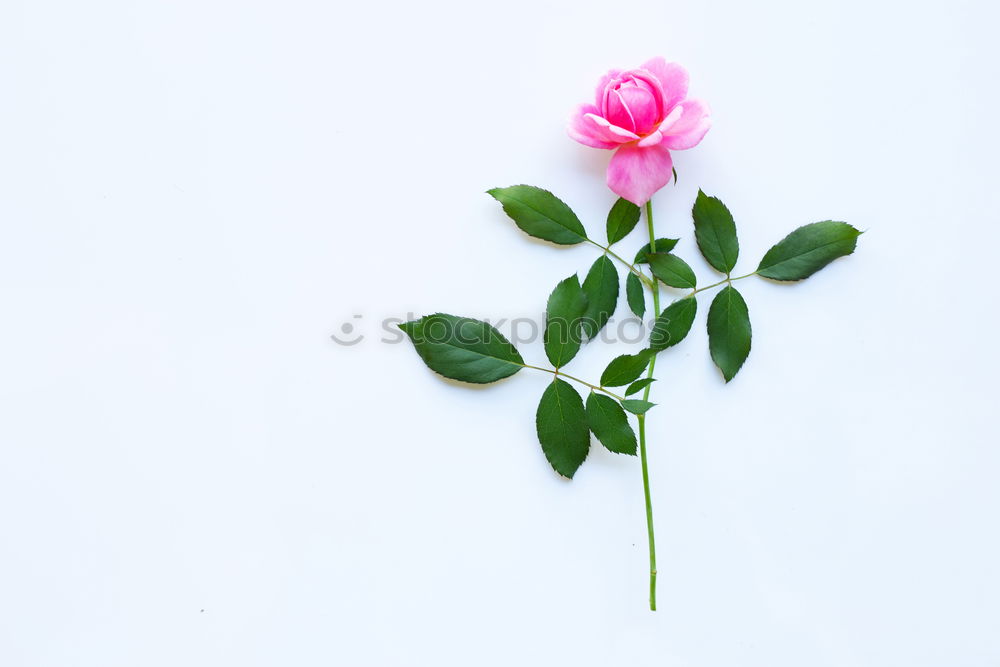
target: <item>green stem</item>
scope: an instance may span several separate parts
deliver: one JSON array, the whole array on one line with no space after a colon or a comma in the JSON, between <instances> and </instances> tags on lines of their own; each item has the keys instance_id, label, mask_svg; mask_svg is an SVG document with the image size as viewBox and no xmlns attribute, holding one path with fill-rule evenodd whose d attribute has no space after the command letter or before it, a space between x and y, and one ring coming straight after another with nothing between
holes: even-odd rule
<instances>
[{"instance_id":1,"label":"green stem","mask_svg":"<svg viewBox=\"0 0 1000 667\"><path fill-rule=\"evenodd\" d=\"M695 289L689 294L681 298L686 298L694 295L698 293L721 285L750 277L756 275L756 271L745 275L734 278L728 277L719 282Z\"/></svg>"},{"instance_id":2,"label":"green stem","mask_svg":"<svg viewBox=\"0 0 1000 667\"><path fill-rule=\"evenodd\" d=\"M656 566L654 530L652 504L649 481L645 425L645 415L640 415L638 419L639 431L639 446L644 493L650 564L649 604L652 611L656 611L656 579L657 573ZM652 252L656 252L654 224L652 212L651 199L645 205L650 248ZM652 287L654 311L656 317L660 315L659 283L655 276L652 280ZM647 377L652 377L655 368L656 356L654 355L650 362ZM647 384L643 394L643 400L648 401L651 386Z\"/></svg>"},{"instance_id":3,"label":"green stem","mask_svg":"<svg viewBox=\"0 0 1000 667\"><path fill-rule=\"evenodd\" d=\"M573 376L567 374L557 369L549 369L528 364L521 364L523 367L549 373L557 376L561 376L579 383L588 387L593 390L602 392L620 401L625 400L624 397L618 395L600 386L588 382Z\"/></svg>"},{"instance_id":4,"label":"green stem","mask_svg":"<svg viewBox=\"0 0 1000 667\"><path fill-rule=\"evenodd\" d=\"M649 287L652 287L652 281L648 278L633 264L629 262L611 250L609 246L605 246L586 237L586 241L599 248L620 262L634 274L644 283Z\"/></svg>"}]
</instances>

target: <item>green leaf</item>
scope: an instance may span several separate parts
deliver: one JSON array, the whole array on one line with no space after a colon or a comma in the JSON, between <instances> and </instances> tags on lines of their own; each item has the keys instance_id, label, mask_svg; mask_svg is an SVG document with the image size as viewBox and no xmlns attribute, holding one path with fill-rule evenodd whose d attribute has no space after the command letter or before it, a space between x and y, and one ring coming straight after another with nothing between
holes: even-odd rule
<instances>
[{"instance_id":1,"label":"green leaf","mask_svg":"<svg viewBox=\"0 0 1000 667\"><path fill-rule=\"evenodd\" d=\"M640 218L640 208L634 204L620 197L610 210L607 219L607 237L609 246L624 238L634 229Z\"/></svg>"},{"instance_id":2,"label":"green leaf","mask_svg":"<svg viewBox=\"0 0 1000 667\"><path fill-rule=\"evenodd\" d=\"M660 253L668 253L677 245L679 239L664 238L656 239L656 248L655 252ZM647 262L647 255L651 253L651 244L645 244L636 254L633 264L642 264Z\"/></svg>"},{"instance_id":3,"label":"green leaf","mask_svg":"<svg viewBox=\"0 0 1000 667\"><path fill-rule=\"evenodd\" d=\"M655 321L650 336L650 349L657 352L668 348L678 343L686 337L692 325L697 309L697 300L693 297L688 297L676 301L666 308Z\"/></svg>"},{"instance_id":4,"label":"green leaf","mask_svg":"<svg viewBox=\"0 0 1000 667\"><path fill-rule=\"evenodd\" d=\"M696 288L696 277L690 266L679 257L673 254L656 252L647 254L651 272L665 284L672 287L685 288Z\"/></svg>"},{"instance_id":5,"label":"green leaf","mask_svg":"<svg viewBox=\"0 0 1000 667\"><path fill-rule=\"evenodd\" d=\"M626 279L626 295L628 304L632 312L637 316L643 318L646 309L643 285L638 276L630 271Z\"/></svg>"},{"instance_id":6,"label":"green leaf","mask_svg":"<svg viewBox=\"0 0 1000 667\"><path fill-rule=\"evenodd\" d=\"M635 455L637 451L637 444L636 437L628 421L627 415L617 401L605 395L592 392L589 396L586 403L586 413L590 429L601 443L611 452L630 455Z\"/></svg>"},{"instance_id":7,"label":"green leaf","mask_svg":"<svg viewBox=\"0 0 1000 667\"><path fill-rule=\"evenodd\" d=\"M638 399L627 399L621 401L621 404L624 409L637 415L642 415L655 405L655 403Z\"/></svg>"},{"instance_id":8,"label":"green leaf","mask_svg":"<svg viewBox=\"0 0 1000 667\"><path fill-rule=\"evenodd\" d=\"M589 427L582 399L575 389L565 381L557 378L545 389L536 413L536 431L545 456L555 471L561 475L571 478L587 456L590 444Z\"/></svg>"},{"instance_id":9,"label":"green leaf","mask_svg":"<svg viewBox=\"0 0 1000 667\"><path fill-rule=\"evenodd\" d=\"M757 273L767 278L782 281L793 281L805 279L818 271L837 258L852 254L856 247L857 238L862 232L847 223L832 221L823 221L802 226L792 232L767 252L758 266Z\"/></svg>"},{"instance_id":10,"label":"green leaf","mask_svg":"<svg viewBox=\"0 0 1000 667\"><path fill-rule=\"evenodd\" d=\"M523 367L523 360L516 348L493 327L486 322L442 313L438 313L398 325L411 339L417 352L427 366L439 374L451 379L480 384L490 383L511 376Z\"/></svg>"},{"instance_id":11,"label":"green leaf","mask_svg":"<svg viewBox=\"0 0 1000 667\"><path fill-rule=\"evenodd\" d=\"M607 323L616 308L619 290L618 274L613 263L606 255L602 255L594 262L583 283L582 288L587 298L587 309L583 316L582 329L584 337L588 340L594 339L600 331Z\"/></svg>"},{"instance_id":12,"label":"green leaf","mask_svg":"<svg viewBox=\"0 0 1000 667\"><path fill-rule=\"evenodd\" d=\"M642 378L629 385L625 392L626 397L632 395L642 390L653 382L655 382L655 378Z\"/></svg>"},{"instance_id":13,"label":"green leaf","mask_svg":"<svg viewBox=\"0 0 1000 667\"><path fill-rule=\"evenodd\" d=\"M546 325L543 337L545 352L550 362L558 368L569 362L578 353L581 343L581 324L582 318L587 309L588 300L579 283L578 277L574 274L558 284L549 297L546 310Z\"/></svg>"},{"instance_id":14,"label":"green leaf","mask_svg":"<svg viewBox=\"0 0 1000 667\"><path fill-rule=\"evenodd\" d=\"M643 350L637 354L631 355L626 354L617 357L610 362L601 376L601 386L606 387L624 386L631 383L641 376L645 370L652 356L649 350Z\"/></svg>"},{"instance_id":15,"label":"green leaf","mask_svg":"<svg viewBox=\"0 0 1000 667\"><path fill-rule=\"evenodd\" d=\"M722 372L727 383L735 376L747 358L751 348L751 328L747 305L741 294L730 285L726 287L718 293L711 304L707 319L707 325L711 357Z\"/></svg>"},{"instance_id":16,"label":"green leaf","mask_svg":"<svg viewBox=\"0 0 1000 667\"><path fill-rule=\"evenodd\" d=\"M734 219L726 207L718 198L706 196L700 189L692 211L694 222L696 238L699 248L709 264L719 271L728 275L736 265L739 253L739 246Z\"/></svg>"},{"instance_id":17,"label":"green leaf","mask_svg":"<svg viewBox=\"0 0 1000 667\"><path fill-rule=\"evenodd\" d=\"M531 236L562 245L573 245L585 241L587 237L584 227L571 208L547 190L527 185L516 185L511 187L490 189L488 193L501 203L505 212L516 223L518 227Z\"/></svg>"}]
</instances>

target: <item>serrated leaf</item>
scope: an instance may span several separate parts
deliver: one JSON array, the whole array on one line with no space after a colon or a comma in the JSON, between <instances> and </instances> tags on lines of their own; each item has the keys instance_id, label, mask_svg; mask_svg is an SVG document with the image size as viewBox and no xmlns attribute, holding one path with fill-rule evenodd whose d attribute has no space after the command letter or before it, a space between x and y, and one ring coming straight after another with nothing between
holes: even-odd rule
<instances>
[{"instance_id":1,"label":"serrated leaf","mask_svg":"<svg viewBox=\"0 0 1000 667\"><path fill-rule=\"evenodd\" d=\"M802 226L792 232L766 253L757 269L759 275L775 280L784 281L794 281L804 279L815 273L837 258L849 255L854 252L860 231L846 223L834 221L823 221Z\"/></svg>"},{"instance_id":2,"label":"serrated leaf","mask_svg":"<svg viewBox=\"0 0 1000 667\"><path fill-rule=\"evenodd\" d=\"M557 378L546 388L536 411L536 431L545 456L555 471L561 475L571 479L587 456L590 444L589 427L583 402L577 391L569 383Z\"/></svg>"},{"instance_id":3,"label":"serrated leaf","mask_svg":"<svg viewBox=\"0 0 1000 667\"><path fill-rule=\"evenodd\" d=\"M654 276L668 286L682 288L696 288L696 277L690 266L679 257L673 254L656 252L647 254L650 269Z\"/></svg>"},{"instance_id":4,"label":"serrated leaf","mask_svg":"<svg viewBox=\"0 0 1000 667\"><path fill-rule=\"evenodd\" d=\"M633 355L627 354L616 357L608 364L601 377L601 386L606 387L624 386L633 382L640 377L647 367L652 355L647 349Z\"/></svg>"},{"instance_id":5,"label":"serrated leaf","mask_svg":"<svg viewBox=\"0 0 1000 667\"><path fill-rule=\"evenodd\" d=\"M652 383L655 382L655 378L642 378L629 385L625 392L625 396L629 396L639 392Z\"/></svg>"},{"instance_id":6,"label":"serrated leaf","mask_svg":"<svg viewBox=\"0 0 1000 667\"><path fill-rule=\"evenodd\" d=\"M522 185L487 190L489 194L502 204L503 209L519 228L531 236L562 245L574 245L587 240L586 232L582 224L572 209L549 191L534 186Z\"/></svg>"},{"instance_id":7,"label":"serrated leaf","mask_svg":"<svg viewBox=\"0 0 1000 667\"><path fill-rule=\"evenodd\" d=\"M655 252L660 253L669 253L678 243L680 239L662 238L656 239ZM639 264L647 263L647 255L651 253L651 244L646 244L637 252L633 264Z\"/></svg>"},{"instance_id":8,"label":"serrated leaf","mask_svg":"<svg viewBox=\"0 0 1000 667\"><path fill-rule=\"evenodd\" d=\"M669 348L684 339L690 330L697 310L697 300L693 297L688 297L676 301L662 311L654 323L650 336L650 349L657 352Z\"/></svg>"},{"instance_id":9,"label":"serrated leaf","mask_svg":"<svg viewBox=\"0 0 1000 667\"><path fill-rule=\"evenodd\" d=\"M697 243L705 259L717 270L728 275L736 265L739 253L739 244L734 219L726 206L718 198L706 196L700 189L692 211Z\"/></svg>"},{"instance_id":10,"label":"serrated leaf","mask_svg":"<svg viewBox=\"0 0 1000 667\"><path fill-rule=\"evenodd\" d=\"M711 357L722 372L727 383L735 376L747 358L751 348L751 328L747 305L741 294L730 285L726 287L718 293L711 304L707 319L707 325Z\"/></svg>"},{"instance_id":11,"label":"serrated leaf","mask_svg":"<svg viewBox=\"0 0 1000 667\"><path fill-rule=\"evenodd\" d=\"M606 225L608 244L609 246L624 238L634 229L640 218L640 208L627 200L619 198L609 212Z\"/></svg>"},{"instance_id":12,"label":"serrated leaf","mask_svg":"<svg viewBox=\"0 0 1000 667\"><path fill-rule=\"evenodd\" d=\"M583 283L582 288L587 297L587 309L583 316L582 325L583 336L588 340L594 339L600 331L604 327L615 310L617 304L619 291L618 275L613 263L606 255L602 255L594 262Z\"/></svg>"},{"instance_id":13,"label":"serrated leaf","mask_svg":"<svg viewBox=\"0 0 1000 667\"><path fill-rule=\"evenodd\" d=\"M655 403L639 399L626 399L621 401L621 404L624 409L637 415L642 415L650 409L655 406Z\"/></svg>"},{"instance_id":14,"label":"serrated leaf","mask_svg":"<svg viewBox=\"0 0 1000 667\"><path fill-rule=\"evenodd\" d=\"M646 306L643 286L641 281L638 276L630 271L626 279L626 295L628 304L631 311L637 316L641 318L644 316Z\"/></svg>"},{"instance_id":15,"label":"serrated leaf","mask_svg":"<svg viewBox=\"0 0 1000 667\"><path fill-rule=\"evenodd\" d=\"M399 328L408 335L417 352L426 365L439 374L451 379L480 384L494 382L514 374L523 367L523 360L516 348L493 327L486 322L442 313L437 313L412 321L400 324Z\"/></svg>"},{"instance_id":16,"label":"serrated leaf","mask_svg":"<svg viewBox=\"0 0 1000 667\"><path fill-rule=\"evenodd\" d=\"M586 413L590 429L601 443L611 452L630 455L635 455L637 451L637 443L635 434L632 429L624 410L616 400L604 395L593 392L589 396L586 403Z\"/></svg>"},{"instance_id":17,"label":"serrated leaf","mask_svg":"<svg viewBox=\"0 0 1000 667\"><path fill-rule=\"evenodd\" d=\"M575 274L558 284L549 297L546 310L546 325L543 337L545 352L550 362L557 368L566 364L578 353L581 344L582 318L587 310L588 300Z\"/></svg>"}]
</instances>

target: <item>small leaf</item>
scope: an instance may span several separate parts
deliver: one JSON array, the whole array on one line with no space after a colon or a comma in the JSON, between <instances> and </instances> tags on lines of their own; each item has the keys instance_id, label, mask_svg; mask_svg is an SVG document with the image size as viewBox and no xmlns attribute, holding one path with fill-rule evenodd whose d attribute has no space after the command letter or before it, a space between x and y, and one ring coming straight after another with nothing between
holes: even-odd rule
<instances>
[{"instance_id":1,"label":"small leaf","mask_svg":"<svg viewBox=\"0 0 1000 667\"><path fill-rule=\"evenodd\" d=\"M726 207L718 198L706 196L700 189L692 211L697 242L700 250L710 265L719 271L728 275L736 265L739 253L739 246L734 219Z\"/></svg>"},{"instance_id":2,"label":"small leaf","mask_svg":"<svg viewBox=\"0 0 1000 667\"><path fill-rule=\"evenodd\" d=\"M640 208L627 200L619 198L609 212L606 225L608 242L609 246L624 238L634 229L640 218Z\"/></svg>"},{"instance_id":3,"label":"small leaf","mask_svg":"<svg viewBox=\"0 0 1000 667\"><path fill-rule=\"evenodd\" d=\"M546 310L546 325L543 337L545 352L550 362L557 368L566 364L578 353L581 343L581 320L587 308L587 298L580 285L577 276L574 274L558 284L549 297Z\"/></svg>"},{"instance_id":4,"label":"small leaf","mask_svg":"<svg viewBox=\"0 0 1000 667\"><path fill-rule=\"evenodd\" d=\"M607 396L593 392L589 396L586 403L586 413L590 429L601 443L611 452L630 455L635 455L637 451L637 444L636 437L628 421L627 415L617 401Z\"/></svg>"},{"instance_id":5,"label":"small leaf","mask_svg":"<svg viewBox=\"0 0 1000 667\"><path fill-rule=\"evenodd\" d=\"M650 336L650 349L657 352L668 348L678 343L686 337L692 325L697 309L697 300L691 296L676 301L666 308L655 321Z\"/></svg>"},{"instance_id":6,"label":"small leaf","mask_svg":"<svg viewBox=\"0 0 1000 667\"><path fill-rule=\"evenodd\" d=\"M545 456L555 471L561 475L571 478L587 456L590 444L589 427L583 402L577 391L569 383L557 378L545 389L536 413L536 431Z\"/></svg>"},{"instance_id":7,"label":"small leaf","mask_svg":"<svg viewBox=\"0 0 1000 667\"><path fill-rule=\"evenodd\" d=\"M630 271L626 279L626 295L628 304L632 312L637 316L643 318L646 309L644 291L642 283L638 276Z\"/></svg>"},{"instance_id":8,"label":"small leaf","mask_svg":"<svg viewBox=\"0 0 1000 667\"><path fill-rule=\"evenodd\" d=\"M718 293L711 304L707 319L707 325L711 357L722 372L727 383L735 376L747 358L751 348L751 328L747 305L741 294L730 285L726 287Z\"/></svg>"},{"instance_id":9,"label":"small leaf","mask_svg":"<svg viewBox=\"0 0 1000 667\"><path fill-rule=\"evenodd\" d=\"M601 386L608 387L624 386L633 382L643 374L652 356L648 350L643 350L637 354L631 355L621 355L612 360L601 375Z\"/></svg>"},{"instance_id":10,"label":"small leaf","mask_svg":"<svg viewBox=\"0 0 1000 667\"><path fill-rule=\"evenodd\" d=\"M642 415L656 404L648 401L637 399L627 399L621 401L621 404L624 409L637 415Z\"/></svg>"},{"instance_id":11,"label":"small leaf","mask_svg":"<svg viewBox=\"0 0 1000 667\"><path fill-rule=\"evenodd\" d=\"M696 288L696 277L690 266L679 257L673 254L656 252L647 255L651 270L655 277L668 286L682 288Z\"/></svg>"},{"instance_id":12,"label":"small leaf","mask_svg":"<svg viewBox=\"0 0 1000 667\"><path fill-rule=\"evenodd\" d=\"M677 185L678 180L676 168L672 167L673 179L675 186Z\"/></svg>"},{"instance_id":13,"label":"small leaf","mask_svg":"<svg viewBox=\"0 0 1000 667\"><path fill-rule=\"evenodd\" d=\"M398 325L410 338L417 352L427 366L439 374L451 379L480 384L491 383L514 374L523 367L523 359L513 345L488 323L473 319L438 313Z\"/></svg>"},{"instance_id":14,"label":"small leaf","mask_svg":"<svg viewBox=\"0 0 1000 667\"><path fill-rule=\"evenodd\" d=\"M653 382L655 382L655 378L642 378L629 385L625 392L626 397L632 395L642 390Z\"/></svg>"},{"instance_id":15,"label":"small leaf","mask_svg":"<svg viewBox=\"0 0 1000 667\"><path fill-rule=\"evenodd\" d=\"M587 240L586 231L575 213L563 202L547 190L527 185L516 185L511 187L490 189L488 193L501 203L505 212L516 223L518 227L531 236L562 245L574 245Z\"/></svg>"},{"instance_id":16,"label":"small leaf","mask_svg":"<svg viewBox=\"0 0 1000 667\"><path fill-rule=\"evenodd\" d=\"M583 316L582 329L584 337L588 340L594 339L607 322L616 309L619 291L618 275L613 263L606 255L602 255L595 261L583 283L582 288L587 297L587 309Z\"/></svg>"},{"instance_id":17,"label":"small leaf","mask_svg":"<svg viewBox=\"0 0 1000 667\"><path fill-rule=\"evenodd\" d=\"M757 273L762 276L781 281L794 281L804 279L815 273L837 258L852 254L856 247L857 238L862 232L847 223L832 221L823 221L802 226L792 232L767 252L758 266Z\"/></svg>"},{"instance_id":18,"label":"small leaf","mask_svg":"<svg viewBox=\"0 0 1000 667\"><path fill-rule=\"evenodd\" d=\"M679 239L661 238L656 240L655 252L660 253L667 253L673 250L679 241ZM646 244L637 252L633 264L639 264L647 263L647 255L651 253L651 244Z\"/></svg>"}]
</instances>

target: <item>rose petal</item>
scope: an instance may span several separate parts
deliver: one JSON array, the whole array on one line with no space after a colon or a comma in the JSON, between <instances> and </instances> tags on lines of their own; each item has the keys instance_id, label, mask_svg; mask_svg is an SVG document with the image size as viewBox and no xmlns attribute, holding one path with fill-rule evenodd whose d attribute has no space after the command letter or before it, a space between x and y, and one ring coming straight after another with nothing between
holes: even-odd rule
<instances>
[{"instance_id":1,"label":"rose petal","mask_svg":"<svg viewBox=\"0 0 1000 667\"><path fill-rule=\"evenodd\" d=\"M690 99L682 102L679 106L682 110L681 117L668 128L663 130L664 138L663 144L670 149L679 150L689 149L697 145L703 138L711 126L710 109L704 101L697 99Z\"/></svg>"},{"instance_id":2,"label":"rose petal","mask_svg":"<svg viewBox=\"0 0 1000 667\"><path fill-rule=\"evenodd\" d=\"M621 126L631 130L640 135L649 133L661 119L660 114L661 103L658 98L659 92L655 93L644 87L632 84L627 86L623 85L616 92L628 112L628 117L631 121L632 127L618 123ZM612 120L612 116L608 116L608 120Z\"/></svg>"},{"instance_id":3,"label":"rose petal","mask_svg":"<svg viewBox=\"0 0 1000 667\"><path fill-rule=\"evenodd\" d=\"M653 146L660 143L663 139L663 134L658 130L657 130L640 140L637 145L640 147L646 147Z\"/></svg>"},{"instance_id":4,"label":"rose petal","mask_svg":"<svg viewBox=\"0 0 1000 667\"><path fill-rule=\"evenodd\" d=\"M612 81L619 77L622 70L612 69L602 76L596 88L595 95L595 104L597 108L601 110L600 115L604 112L605 93L608 86Z\"/></svg>"},{"instance_id":5,"label":"rose petal","mask_svg":"<svg viewBox=\"0 0 1000 667\"><path fill-rule=\"evenodd\" d=\"M585 145L597 148L610 149L620 144L638 140L638 135L629 131L614 125L596 113L597 109L592 105L581 105L571 119L567 129L569 136L575 140Z\"/></svg>"},{"instance_id":6,"label":"rose petal","mask_svg":"<svg viewBox=\"0 0 1000 667\"><path fill-rule=\"evenodd\" d=\"M586 117L602 129L605 133L606 140L622 143L638 140L639 136L628 130L617 126L611 123L606 119L594 113L587 113Z\"/></svg>"},{"instance_id":7,"label":"rose petal","mask_svg":"<svg viewBox=\"0 0 1000 667\"><path fill-rule=\"evenodd\" d=\"M681 117L683 113L683 108L680 106L676 106L661 123L657 129L661 132L667 132Z\"/></svg>"},{"instance_id":8,"label":"rose petal","mask_svg":"<svg viewBox=\"0 0 1000 667\"><path fill-rule=\"evenodd\" d=\"M664 113L668 113L687 96L689 81L688 72L680 65L676 63L668 63L661 57L656 57L643 64L641 68L647 70L657 78L662 87L665 102Z\"/></svg>"},{"instance_id":9,"label":"rose petal","mask_svg":"<svg viewBox=\"0 0 1000 667\"><path fill-rule=\"evenodd\" d=\"M640 147L635 144L628 144L619 148L610 161L607 172L607 183L610 189L621 197L641 206L649 200L655 192L667 184L672 176L672 159L669 151L662 143L649 147Z\"/></svg>"},{"instance_id":10,"label":"rose petal","mask_svg":"<svg viewBox=\"0 0 1000 667\"><path fill-rule=\"evenodd\" d=\"M567 127L567 132L572 139L586 146L602 149L612 149L620 144L615 141L609 141L605 136L605 130L589 118L596 109L593 105L581 105L571 118Z\"/></svg>"}]
</instances>

